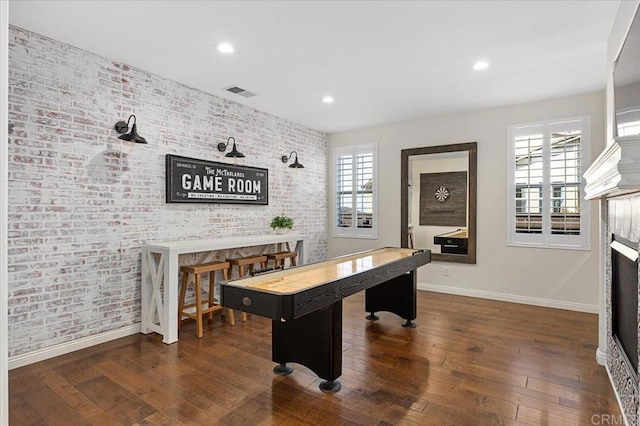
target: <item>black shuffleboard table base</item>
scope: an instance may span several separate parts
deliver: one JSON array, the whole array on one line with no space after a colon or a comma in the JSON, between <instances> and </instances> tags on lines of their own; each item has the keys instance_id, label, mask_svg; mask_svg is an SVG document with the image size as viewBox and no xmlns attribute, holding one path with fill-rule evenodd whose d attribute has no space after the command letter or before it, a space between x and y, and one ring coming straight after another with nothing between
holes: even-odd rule
<instances>
[{"instance_id":1,"label":"black shuffleboard table base","mask_svg":"<svg viewBox=\"0 0 640 426\"><path fill-rule=\"evenodd\" d=\"M431 254L429 250L384 248L342 257L326 261L263 274L258 276L221 283L221 304L225 307L272 318L272 360L277 364L273 371L279 375L290 375L294 369L287 363L296 363L306 366L323 380L318 387L326 393L337 393L342 386L338 379L342 372L342 300L352 294L365 290L365 311L369 320L377 320L376 312L384 311L394 313L404 320L403 327L414 328L417 311L416 282L417 268L430 262ZM353 263L356 270L363 259L374 256L378 253L391 254L398 252L398 259L388 260L373 267L363 267L352 274L345 274L330 281L308 286L296 291L270 291L268 283L273 282L277 284L291 274L313 273L314 268L324 268L336 269L341 261L347 266Z\"/></svg>"}]
</instances>

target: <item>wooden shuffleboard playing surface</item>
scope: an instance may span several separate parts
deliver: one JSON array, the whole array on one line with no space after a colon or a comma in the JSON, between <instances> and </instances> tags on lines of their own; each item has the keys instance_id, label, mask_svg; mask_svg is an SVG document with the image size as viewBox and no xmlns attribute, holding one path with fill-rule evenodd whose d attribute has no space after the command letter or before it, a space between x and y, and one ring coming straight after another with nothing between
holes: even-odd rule
<instances>
[{"instance_id":1,"label":"wooden shuffleboard playing surface","mask_svg":"<svg viewBox=\"0 0 640 426\"><path fill-rule=\"evenodd\" d=\"M317 263L283 270L266 274L229 282L227 286L235 286L258 291L279 294L290 294L302 291L366 271L412 256L417 252L413 249L391 248L383 248L375 250L341 257Z\"/></svg>"},{"instance_id":2,"label":"wooden shuffleboard playing surface","mask_svg":"<svg viewBox=\"0 0 640 426\"><path fill-rule=\"evenodd\" d=\"M342 387L336 379L341 375L342 347L342 299L365 290L365 311L370 313L366 319L377 320L376 311L386 311L394 313L405 320L404 327L416 327L413 321L416 317L416 269L430 262L430 251L399 248L382 248L316 263L220 283L220 302L225 307L267 317L272 319L272 360L280 365L274 368L275 374L286 375L293 371L287 363L296 362L304 365L326 380L319 385L323 392L336 392Z\"/></svg>"},{"instance_id":3,"label":"wooden shuffleboard playing surface","mask_svg":"<svg viewBox=\"0 0 640 426\"><path fill-rule=\"evenodd\" d=\"M254 314L268 317L274 320L291 320L302 316L363 290L375 286L430 262L430 251L399 248L382 248L306 265L221 283L221 304L226 307Z\"/></svg>"}]
</instances>

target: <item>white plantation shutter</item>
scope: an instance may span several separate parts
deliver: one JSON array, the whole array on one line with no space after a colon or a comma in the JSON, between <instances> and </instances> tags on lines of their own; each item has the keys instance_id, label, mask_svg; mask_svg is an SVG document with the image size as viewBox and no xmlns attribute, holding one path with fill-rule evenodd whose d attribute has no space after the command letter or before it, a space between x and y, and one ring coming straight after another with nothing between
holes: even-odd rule
<instances>
[{"instance_id":1,"label":"white plantation shutter","mask_svg":"<svg viewBox=\"0 0 640 426\"><path fill-rule=\"evenodd\" d=\"M376 145L360 145L358 146L340 147L334 149L336 195L335 199L334 236L369 238L377 238L377 230L376 177Z\"/></svg>"},{"instance_id":2,"label":"white plantation shutter","mask_svg":"<svg viewBox=\"0 0 640 426\"><path fill-rule=\"evenodd\" d=\"M561 248L587 249L589 245L589 204L584 201L583 159L588 158L590 121L588 117L514 126L509 126L509 141L508 230L509 245L538 246Z\"/></svg>"},{"instance_id":3,"label":"white plantation shutter","mask_svg":"<svg viewBox=\"0 0 640 426\"><path fill-rule=\"evenodd\" d=\"M345 153L337 156L336 172L337 182L337 199L336 226L340 228L351 228L352 224L353 189L353 176L354 172L353 163L353 155L350 153Z\"/></svg>"}]
</instances>

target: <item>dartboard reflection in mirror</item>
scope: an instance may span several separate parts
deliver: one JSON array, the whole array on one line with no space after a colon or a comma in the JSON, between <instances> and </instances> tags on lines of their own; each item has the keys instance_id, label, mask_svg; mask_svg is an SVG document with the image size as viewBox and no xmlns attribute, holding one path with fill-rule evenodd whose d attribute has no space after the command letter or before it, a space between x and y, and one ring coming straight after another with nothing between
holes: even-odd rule
<instances>
[{"instance_id":1,"label":"dartboard reflection in mirror","mask_svg":"<svg viewBox=\"0 0 640 426\"><path fill-rule=\"evenodd\" d=\"M450 192L449 191L446 187L442 186L441 186L436 189L436 190L434 195L437 201L442 203L447 201L448 200L450 196Z\"/></svg>"}]
</instances>

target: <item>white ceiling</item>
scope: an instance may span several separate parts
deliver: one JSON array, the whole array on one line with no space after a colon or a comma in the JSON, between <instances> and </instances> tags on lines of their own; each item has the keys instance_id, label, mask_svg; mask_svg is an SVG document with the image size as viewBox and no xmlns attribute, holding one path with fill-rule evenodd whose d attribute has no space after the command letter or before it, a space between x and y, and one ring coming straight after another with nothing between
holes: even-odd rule
<instances>
[{"instance_id":1,"label":"white ceiling","mask_svg":"<svg viewBox=\"0 0 640 426\"><path fill-rule=\"evenodd\" d=\"M597 91L605 88L607 39L620 1L191 1L58 1L10 0L9 24L14 25L241 103L324 132L338 132L435 115L534 101ZM245 98L223 91L233 84L255 93L255 97ZM223 40L232 43L237 51L231 55L218 54L214 46ZM473 63L481 58L490 62L490 68L481 72L471 70ZM326 94L335 97L333 105L320 102Z\"/></svg>"}]
</instances>

